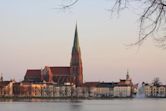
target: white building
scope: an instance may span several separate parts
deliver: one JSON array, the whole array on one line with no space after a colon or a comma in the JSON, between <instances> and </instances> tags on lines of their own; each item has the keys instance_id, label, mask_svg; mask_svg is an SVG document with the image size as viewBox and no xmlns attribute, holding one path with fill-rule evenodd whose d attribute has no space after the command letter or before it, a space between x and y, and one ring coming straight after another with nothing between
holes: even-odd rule
<instances>
[{"instance_id":1,"label":"white building","mask_svg":"<svg viewBox=\"0 0 166 111\"><path fill-rule=\"evenodd\" d=\"M119 85L115 86L113 90L114 91L114 95L113 93L114 97L131 97L132 95L132 87L129 85Z\"/></svg>"}]
</instances>

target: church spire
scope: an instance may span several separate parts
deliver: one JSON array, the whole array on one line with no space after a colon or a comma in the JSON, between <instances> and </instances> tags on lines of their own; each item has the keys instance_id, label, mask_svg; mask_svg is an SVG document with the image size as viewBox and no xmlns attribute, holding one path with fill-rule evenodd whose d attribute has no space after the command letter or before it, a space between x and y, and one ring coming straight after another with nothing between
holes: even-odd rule
<instances>
[{"instance_id":1,"label":"church spire","mask_svg":"<svg viewBox=\"0 0 166 111\"><path fill-rule=\"evenodd\" d=\"M80 51L79 41L78 37L77 24L76 22L75 34L74 37L73 50L81 52Z\"/></svg>"},{"instance_id":2,"label":"church spire","mask_svg":"<svg viewBox=\"0 0 166 111\"><path fill-rule=\"evenodd\" d=\"M75 86L79 86L83 84L83 70L82 65L81 52L79 44L79 42L77 28L77 23L76 25L74 39L74 41L72 51L70 66L71 66L71 74L76 77L75 78L74 83L77 85Z\"/></svg>"},{"instance_id":3,"label":"church spire","mask_svg":"<svg viewBox=\"0 0 166 111\"><path fill-rule=\"evenodd\" d=\"M127 68L126 80L129 80L130 79L129 74L129 70Z\"/></svg>"},{"instance_id":4,"label":"church spire","mask_svg":"<svg viewBox=\"0 0 166 111\"><path fill-rule=\"evenodd\" d=\"M0 81L1 83L3 80L3 74L1 72Z\"/></svg>"}]
</instances>

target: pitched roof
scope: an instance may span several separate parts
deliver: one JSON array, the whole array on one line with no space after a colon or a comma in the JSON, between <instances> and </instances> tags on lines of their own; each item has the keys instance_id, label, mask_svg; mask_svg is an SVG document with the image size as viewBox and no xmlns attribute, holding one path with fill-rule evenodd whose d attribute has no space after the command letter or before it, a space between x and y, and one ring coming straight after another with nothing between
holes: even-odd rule
<instances>
[{"instance_id":1,"label":"pitched roof","mask_svg":"<svg viewBox=\"0 0 166 111\"><path fill-rule=\"evenodd\" d=\"M26 73L25 77L32 77L37 78L41 77L41 70L39 69L28 69Z\"/></svg>"},{"instance_id":2,"label":"pitched roof","mask_svg":"<svg viewBox=\"0 0 166 111\"><path fill-rule=\"evenodd\" d=\"M11 81L1 81L0 84L0 88L2 88L8 85L9 85L10 82L13 82Z\"/></svg>"},{"instance_id":3,"label":"pitched roof","mask_svg":"<svg viewBox=\"0 0 166 111\"><path fill-rule=\"evenodd\" d=\"M82 85L84 86L89 87L97 87L97 85L101 82L86 82Z\"/></svg>"},{"instance_id":4,"label":"pitched roof","mask_svg":"<svg viewBox=\"0 0 166 111\"><path fill-rule=\"evenodd\" d=\"M70 67L49 67L53 75L70 75Z\"/></svg>"},{"instance_id":5,"label":"pitched roof","mask_svg":"<svg viewBox=\"0 0 166 111\"><path fill-rule=\"evenodd\" d=\"M100 83L96 86L99 87L106 87L109 88L107 87L112 88L115 87L113 86L117 84L113 82L103 82L101 83Z\"/></svg>"}]
</instances>

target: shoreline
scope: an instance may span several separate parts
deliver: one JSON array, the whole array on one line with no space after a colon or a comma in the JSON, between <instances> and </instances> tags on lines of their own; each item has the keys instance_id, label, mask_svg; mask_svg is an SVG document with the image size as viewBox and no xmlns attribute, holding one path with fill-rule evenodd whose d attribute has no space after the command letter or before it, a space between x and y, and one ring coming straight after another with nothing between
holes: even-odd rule
<instances>
[{"instance_id":1,"label":"shoreline","mask_svg":"<svg viewBox=\"0 0 166 111\"><path fill-rule=\"evenodd\" d=\"M58 101L63 100L75 101L79 100L77 101L82 100L117 100L115 99L119 100L136 99L166 99L166 97L146 97L142 98L130 97L15 97L17 96L13 97L9 96L7 97L0 97L0 102L46 102L58 100Z\"/></svg>"},{"instance_id":2,"label":"shoreline","mask_svg":"<svg viewBox=\"0 0 166 111\"><path fill-rule=\"evenodd\" d=\"M57 100L55 99L60 100L104 100L119 99L134 99L134 97L23 97L13 96L15 97L7 96L9 97L5 96L7 97L0 97L0 100L5 99L19 99L19 100L23 99L21 100L26 99L39 99L43 100L41 99L48 100Z\"/></svg>"}]
</instances>

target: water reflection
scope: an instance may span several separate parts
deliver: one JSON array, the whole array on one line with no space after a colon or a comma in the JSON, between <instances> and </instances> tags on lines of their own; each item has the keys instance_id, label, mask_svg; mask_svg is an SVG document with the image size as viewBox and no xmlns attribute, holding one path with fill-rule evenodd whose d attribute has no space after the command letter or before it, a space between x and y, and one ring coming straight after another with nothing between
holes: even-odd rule
<instances>
[{"instance_id":1,"label":"water reflection","mask_svg":"<svg viewBox=\"0 0 166 111\"><path fill-rule=\"evenodd\" d=\"M13 102L13 99L6 99L2 98L1 97L0 102Z\"/></svg>"},{"instance_id":2,"label":"water reflection","mask_svg":"<svg viewBox=\"0 0 166 111\"><path fill-rule=\"evenodd\" d=\"M0 111L165 111L166 109L165 105L166 101L166 99L161 99L157 98L159 99L122 99L104 100L62 100L54 99L50 100L46 99L30 99L20 100L4 99L0 99Z\"/></svg>"},{"instance_id":3,"label":"water reflection","mask_svg":"<svg viewBox=\"0 0 166 111\"><path fill-rule=\"evenodd\" d=\"M69 107L70 109L68 110L73 111L82 111L82 105L83 101L79 100L71 100L69 104L71 106Z\"/></svg>"}]
</instances>

